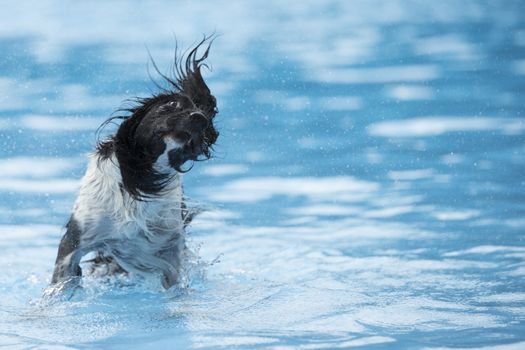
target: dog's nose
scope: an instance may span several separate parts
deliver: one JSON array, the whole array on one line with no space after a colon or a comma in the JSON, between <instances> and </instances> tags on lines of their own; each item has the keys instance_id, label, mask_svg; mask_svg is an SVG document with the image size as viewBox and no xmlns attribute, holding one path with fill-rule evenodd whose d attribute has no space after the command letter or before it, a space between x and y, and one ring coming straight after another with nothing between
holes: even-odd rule
<instances>
[{"instance_id":1,"label":"dog's nose","mask_svg":"<svg viewBox=\"0 0 525 350\"><path fill-rule=\"evenodd\" d=\"M207 118L201 113L197 112L194 112L189 115L190 120L189 127L191 132L195 133L199 133L205 130L208 125L209 122Z\"/></svg>"}]
</instances>

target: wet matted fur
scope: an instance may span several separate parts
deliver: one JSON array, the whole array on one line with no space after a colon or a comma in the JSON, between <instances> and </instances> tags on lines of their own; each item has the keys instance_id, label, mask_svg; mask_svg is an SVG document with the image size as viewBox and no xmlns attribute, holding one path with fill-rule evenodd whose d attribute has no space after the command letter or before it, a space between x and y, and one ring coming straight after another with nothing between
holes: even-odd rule
<instances>
[{"instance_id":1,"label":"wet matted fur","mask_svg":"<svg viewBox=\"0 0 525 350\"><path fill-rule=\"evenodd\" d=\"M173 79L161 73L153 62L153 66L169 86L151 97L137 99L134 107L123 110L124 114L110 119L123 119L116 133L100 144L90 158L66 231L60 242L51 285L62 286L78 283L82 273L80 265L81 257L93 252L97 256L90 261L94 266L105 266L108 273L117 271L141 274L159 274L162 278L162 283L167 289L176 283L180 272L182 254L186 248L184 230L191 217L185 205L180 173L185 162L208 159L219 134L212 123L217 112L215 97L211 93L201 74L201 70L208 56L212 38L206 36L200 43L180 59L175 57Z\"/></svg>"}]
</instances>

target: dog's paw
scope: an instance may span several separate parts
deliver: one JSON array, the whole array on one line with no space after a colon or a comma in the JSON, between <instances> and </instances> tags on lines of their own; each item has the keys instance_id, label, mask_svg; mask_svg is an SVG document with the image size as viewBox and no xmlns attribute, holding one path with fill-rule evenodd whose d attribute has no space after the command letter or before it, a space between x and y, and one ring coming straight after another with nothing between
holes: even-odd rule
<instances>
[{"instance_id":1,"label":"dog's paw","mask_svg":"<svg viewBox=\"0 0 525 350\"><path fill-rule=\"evenodd\" d=\"M43 299L47 301L65 301L70 300L78 289L81 288L80 283L80 277L75 276L51 285L44 289L43 294Z\"/></svg>"}]
</instances>

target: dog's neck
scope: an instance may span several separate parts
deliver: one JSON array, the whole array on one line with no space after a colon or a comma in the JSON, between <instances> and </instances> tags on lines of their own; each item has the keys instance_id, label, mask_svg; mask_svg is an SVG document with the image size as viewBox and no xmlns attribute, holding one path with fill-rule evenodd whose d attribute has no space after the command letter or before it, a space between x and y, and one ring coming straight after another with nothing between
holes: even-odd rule
<instances>
[{"instance_id":1,"label":"dog's neck","mask_svg":"<svg viewBox=\"0 0 525 350\"><path fill-rule=\"evenodd\" d=\"M164 192L169 191L173 182L177 182L180 176L178 172L169 165L168 152L175 148L180 148L182 145L169 138L160 139L155 141L155 147L156 151L152 153L149 149L144 149L131 142L126 138L123 139L116 134L110 139L98 145L96 154L100 162L108 160L114 163L118 163L118 167L120 174L120 185L122 189L135 199L140 200L150 200L164 195Z\"/></svg>"},{"instance_id":2,"label":"dog's neck","mask_svg":"<svg viewBox=\"0 0 525 350\"><path fill-rule=\"evenodd\" d=\"M123 222L133 221L140 222L152 220L146 217L151 210L157 212L162 207L168 207L172 210L181 208L183 199L181 181L181 175L174 171L170 175L170 179L160 192L143 200L139 200L127 192L122 182L122 170L115 152L108 154L102 154L98 151L91 155L87 171L82 181L74 211L90 221L88 218L98 219L102 216L109 216ZM162 155L154 166L161 170L167 170L164 165Z\"/></svg>"}]
</instances>

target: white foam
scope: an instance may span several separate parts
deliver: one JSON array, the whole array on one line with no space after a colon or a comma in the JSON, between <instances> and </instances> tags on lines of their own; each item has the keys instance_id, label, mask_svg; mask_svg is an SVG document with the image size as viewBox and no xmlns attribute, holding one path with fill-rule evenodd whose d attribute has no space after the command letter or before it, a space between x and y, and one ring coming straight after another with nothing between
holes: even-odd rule
<instances>
[{"instance_id":1,"label":"white foam","mask_svg":"<svg viewBox=\"0 0 525 350\"><path fill-rule=\"evenodd\" d=\"M208 165L203 169L203 173L207 175L214 176L222 176L240 174L247 172L248 168L242 164L216 164L214 165Z\"/></svg>"},{"instance_id":2,"label":"white foam","mask_svg":"<svg viewBox=\"0 0 525 350\"><path fill-rule=\"evenodd\" d=\"M318 178L308 177L291 178L271 177L257 177L247 178L231 181L221 188L215 189L208 196L219 201L248 202L252 202L271 198L278 195L293 196L322 197L336 198L347 193L367 194L378 189L378 185L374 183L355 179L356 178L340 176L341 177L322 177Z\"/></svg>"},{"instance_id":3,"label":"white foam","mask_svg":"<svg viewBox=\"0 0 525 350\"><path fill-rule=\"evenodd\" d=\"M465 312L463 307L459 304L459 309L455 308L456 304L443 302L422 297L411 298L387 302L382 305L363 308L359 309L355 314L356 319L368 325L372 325L380 327L391 327L414 330L427 331L449 329L467 329L477 327L504 327L503 323L497 316L476 312Z\"/></svg>"},{"instance_id":4,"label":"white foam","mask_svg":"<svg viewBox=\"0 0 525 350\"><path fill-rule=\"evenodd\" d=\"M518 119L500 118L478 117L446 116L434 116L432 117L424 117L401 120L393 120L375 123L368 126L368 132L370 135L384 137L421 137L436 136L452 132L494 131L498 131L507 134L520 134L525 128L525 124L524 120Z\"/></svg>"},{"instance_id":5,"label":"white foam","mask_svg":"<svg viewBox=\"0 0 525 350\"><path fill-rule=\"evenodd\" d=\"M71 112L89 111L95 109L107 109L112 111L125 99L129 97L127 96L109 94L93 95L86 86L79 84L62 84L58 86L59 90L60 98L49 102L50 106L55 111L62 112L66 111Z\"/></svg>"},{"instance_id":6,"label":"white foam","mask_svg":"<svg viewBox=\"0 0 525 350\"><path fill-rule=\"evenodd\" d=\"M311 104L311 101L309 97L305 96L292 96L294 97L289 97L281 101L282 106L287 110L292 111L299 111L307 109Z\"/></svg>"},{"instance_id":7,"label":"white foam","mask_svg":"<svg viewBox=\"0 0 525 350\"><path fill-rule=\"evenodd\" d=\"M501 294L496 294L478 297L480 298L477 299L481 302L496 302L511 303L518 302L522 303L525 302L525 293L499 293Z\"/></svg>"},{"instance_id":8,"label":"white foam","mask_svg":"<svg viewBox=\"0 0 525 350\"><path fill-rule=\"evenodd\" d=\"M219 338L215 336L198 335L192 338L197 348L209 348L207 347L218 348L216 347L227 348L238 347L242 345L246 346L248 349L251 346L255 347L259 347L263 344L269 344L274 343L279 341L275 338L266 337L250 336L222 336Z\"/></svg>"},{"instance_id":9,"label":"white foam","mask_svg":"<svg viewBox=\"0 0 525 350\"><path fill-rule=\"evenodd\" d=\"M292 215L301 216L347 216L352 215L354 216L358 214L362 211L362 208L339 205L321 204L316 204L318 205L313 205L287 209L286 211Z\"/></svg>"},{"instance_id":10,"label":"white foam","mask_svg":"<svg viewBox=\"0 0 525 350\"><path fill-rule=\"evenodd\" d=\"M42 100L42 96L45 92L50 91L53 85L49 79L44 80L42 79L27 80L19 79L14 79L0 76L0 110L7 110L9 111L14 110L27 109L30 102L32 109L46 101Z\"/></svg>"},{"instance_id":11,"label":"white foam","mask_svg":"<svg viewBox=\"0 0 525 350\"><path fill-rule=\"evenodd\" d=\"M396 216L409 213L415 211L415 207L411 206L392 206L386 208L367 210L363 215L364 217L373 218L387 218Z\"/></svg>"},{"instance_id":12,"label":"white foam","mask_svg":"<svg viewBox=\"0 0 525 350\"><path fill-rule=\"evenodd\" d=\"M304 68L307 73L336 66L342 66L350 64L356 64L366 61L373 53L374 47L381 39L381 34L376 28L369 26L364 26L354 27L351 36L333 37L328 38L324 37L322 31L306 40L301 37L301 33L311 30L310 26L304 27L300 24L312 23L314 20L316 23L323 22L322 18L317 17L309 20L290 23L287 25L292 25L295 29L288 32L292 35L298 35L293 40L289 38L285 41L276 40L278 48L284 52L290 59L299 62ZM323 23L319 26L316 25L317 31L322 28L325 29L336 23ZM327 60L327 52L331 53Z\"/></svg>"},{"instance_id":13,"label":"white foam","mask_svg":"<svg viewBox=\"0 0 525 350\"><path fill-rule=\"evenodd\" d=\"M0 207L0 217L10 218L17 217L26 219L31 218L41 217L47 214L47 210L43 208L36 208L18 209L14 208Z\"/></svg>"},{"instance_id":14,"label":"white foam","mask_svg":"<svg viewBox=\"0 0 525 350\"><path fill-rule=\"evenodd\" d=\"M100 118L86 117L60 117L40 115L26 115L21 118L21 125L25 128L42 131L71 131L92 130L96 130L104 120Z\"/></svg>"},{"instance_id":15,"label":"white foam","mask_svg":"<svg viewBox=\"0 0 525 350\"><path fill-rule=\"evenodd\" d=\"M116 50L109 50L101 58L113 62L117 60L132 63L137 62L146 63L144 43L152 50L157 47L164 48L171 58L173 56L175 41L173 33L175 30L180 47L187 47L204 33L212 31L214 26L221 28L224 35L217 45L222 47L216 52L225 52L224 56L230 56L235 52L243 52L250 43L262 34L260 25L267 25L266 18L253 18L253 7L247 4L222 2L220 6L221 11L212 11L203 4L176 4L167 2L160 6L150 7L146 10L138 10L136 6L131 4L123 4L117 7L99 3L95 8L84 4L75 4L67 8L56 8L52 10L44 2L29 8L25 6L11 6L8 14L4 10L0 15L0 21L3 25L0 29L0 38L12 38L15 32L17 37L30 37L30 51L36 58L38 63L50 63L62 60L70 48L87 45L116 47ZM243 30L238 30L230 25L233 20L242 23ZM70 25L71 18L75 18L75 27ZM130 25L130 18L135 18L134 24ZM140 55L135 54L140 49ZM173 31L165 28L173 28Z\"/></svg>"},{"instance_id":16,"label":"white foam","mask_svg":"<svg viewBox=\"0 0 525 350\"><path fill-rule=\"evenodd\" d=\"M371 345L391 343L396 341L393 337L380 336L367 336L353 340L341 342L337 344L329 344L329 347L342 348L361 347L367 345ZM326 348L321 346L320 348Z\"/></svg>"},{"instance_id":17,"label":"white foam","mask_svg":"<svg viewBox=\"0 0 525 350\"><path fill-rule=\"evenodd\" d=\"M465 160L465 156L451 152L451 153L443 155L440 159L441 162L447 165L452 165L461 163Z\"/></svg>"},{"instance_id":18,"label":"white foam","mask_svg":"<svg viewBox=\"0 0 525 350\"><path fill-rule=\"evenodd\" d=\"M42 157L34 158L36 157L29 157L19 156L21 157L16 157L0 159L0 169L3 169L0 173L0 178L19 177L51 177L61 174L74 168L79 162L79 160L75 158L64 158Z\"/></svg>"},{"instance_id":19,"label":"white foam","mask_svg":"<svg viewBox=\"0 0 525 350\"><path fill-rule=\"evenodd\" d=\"M525 218L514 218L512 219L508 219L503 222L506 226L514 228L521 228L525 227Z\"/></svg>"},{"instance_id":20,"label":"white foam","mask_svg":"<svg viewBox=\"0 0 525 350\"><path fill-rule=\"evenodd\" d=\"M509 246L502 246L486 245L478 246L464 250L449 252L442 255L445 256L458 256L468 254L482 254L505 253L525 253L525 247Z\"/></svg>"},{"instance_id":21,"label":"white foam","mask_svg":"<svg viewBox=\"0 0 525 350\"><path fill-rule=\"evenodd\" d=\"M324 139L312 136L304 136L306 137L301 137L297 139L297 143L300 148L305 149L313 150L314 149L319 149L324 146L326 145L326 140Z\"/></svg>"},{"instance_id":22,"label":"white foam","mask_svg":"<svg viewBox=\"0 0 525 350\"><path fill-rule=\"evenodd\" d=\"M387 96L391 97L395 99L404 101L425 100L431 100L434 96L433 90L428 87L421 85L398 85L387 88L386 92Z\"/></svg>"},{"instance_id":23,"label":"white foam","mask_svg":"<svg viewBox=\"0 0 525 350\"><path fill-rule=\"evenodd\" d=\"M514 343L501 345L493 345L477 347L474 349L479 350L523 350L525 347L525 342L518 342ZM422 348L422 350L471 350L474 348L468 347L470 348L446 347L424 347L426 348Z\"/></svg>"},{"instance_id":24,"label":"white foam","mask_svg":"<svg viewBox=\"0 0 525 350\"><path fill-rule=\"evenodd\" d=\"M44 194L49 193L69 193L77 191L79 184L79 180L69 179L66 178L60 179L36 180L12 178L0 178L0 191L10 191L24 193L40 193Z\"/></svg>"},{"instance_id":25,"label":"white foam","mask_svg":"<svg viewBox=\"0 0 525 350\"><path fill-rule=\"evenodd\" d=\"M11 242L15 245L22 241L25 241L37 239L53 234L54 236L58 236L63 229L63 227L57 225L41 224L30 224L18 225L0 224L0 242L4 243Z\"/></svg>"},{"instance_id":26,"label":"white foam","mask_svg":"<svg viewBox=\"0 0 525 350\"><path fill-rule=\"evenodd\" d=\"M295 111L304 110L313 106L322 108L323 110L336 111L348 111L357 110L362 107L362 100L359 96L342 95L328 96L317 98L313 98L309 96L292 95L284 91L276 90L262 90L256 92L254 97L257 102L273 105L278 105L287 110Z\"/></svg>"},{"instance_id":27,"label":"white foam","mask_svg":"<svg viewBox=\"0 0 525 350\"><path fill-rule=\"evenodd\" d=\"M313 75L308 77L309 80L326 83L353 84L368 84L379 83L402 82L413 82L430 81L438 78L440 74L437 66L431 65L404 65L402 66L397 66L370 68L333 68L316 71Z\"/></svg>"},{"instance_id":28,"label":"white foam","mask_svg":"<svg viewBox=\"0 0 525 350\"><path fill-rule=\"evenodd\" d=\"M412 240L429 239L437 237L436 233L409 226L405 224L365 218L365 214L343 215L343 208L337 209L343 217L337 220L323 217L326 212L317 215L305 209L306 216L300 216L302 208L298 208L298 212L293 209L286 210L288 214L297 215L296 219L283 221L292 226L262 226L252 227L228 225L217 220L210 220L198 217L193 224L200 229L211 229L215 231L220 227L220 231L228 231L227 237L242 237L248 239L255 237L264 241L264 237L279 237L281 243L289 242L292 246L294 241L317 245L338 241L345 242L349 240L356 245L378 240ZM216 248L224 252L224 244L219 244ZM232 250L241 248L233 245ZM297 224L305 221L306 225ZM355 260L348 263L355 264Z\"/></svg>"},{"instance_id":29,"label":"white foam","mask_svg":"<svg viewBox=\"0 0 525 350\"><path fill-rule=\"evenodd\" d=\"M437 219L441 221L460 221L467 220L471 219L480 215L480 212L477 210L456 210L452 211L436 211L431 214L433 216Z\"/></svg>"},{"instance_id":30,"label":"white foam","mask_svg":"<svg viewBox=\"0 0 525 350\"><path fill-rule=\"evenodd\" d=\"M419 55L427 55L432 56L439 55L439 57L444 57L448 56L462 60L470 60L474 59L479 55L477 55L473 46L463 38L457 35L446 35L442 36L436 36L418 40L414 42L415 52Z\"/></svg>"},{"instance_id":31,"label":"white foam","mask_svg":"<svg viewBox=\"0 0 525 350\"><path fill-rule=\"evenodd\" d=\"M525 266L518 266L513 270L507 273L507 275L511 276L524 277L525 275Z\"/></svg>"},{"instance_id":32,"label":"white foam","mask_svg":"<svg viewBox=\"0 0 525 350\"><path fill-rule=\"evenodd\" d=\"M28 110L44 112L53 111L53 113L78 112L104 109L108 109L108 114L126 98L126 96L110 94L93 95L86 86L79 84L66 84L50 79L39 79L29 80L22 78L14 79L6 77L0 77L0 110ZM48 97L51 90L53 93L53 98Z\"/></svg>"}]
</instances>

